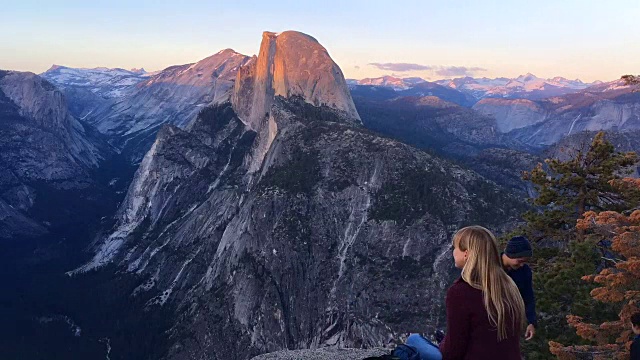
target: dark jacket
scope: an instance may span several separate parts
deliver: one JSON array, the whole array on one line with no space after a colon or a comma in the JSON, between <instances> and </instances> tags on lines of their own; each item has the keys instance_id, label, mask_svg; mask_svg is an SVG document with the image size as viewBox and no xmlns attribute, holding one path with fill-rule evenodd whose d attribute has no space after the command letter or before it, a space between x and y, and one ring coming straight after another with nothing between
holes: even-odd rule
<instances>
[{"instance_id":1,"label":"dark jacket","mask_svg":"<svg viewBox=\"0 0 640 360\"><path fill-rule=\"evenodd\" d=\"M508 332L512 335L502 341L498 341L496 328L490 324L484 304L482 291L474 288L460 278L448 289L446 297L447 330L445 338L440 345L443 360L521 360L520 347L520 328Z\"/></svg>"},{"instance_id":2,"label":"dark jacket","mask_svg":"<svg viewBox=\"0 0 640 360\"><path fill-rule=\"evenodd\" d=\"M631 346L630 351L630 360L640 360L640 335L636 335L634 339Z\"/></svg>"},{"instance_id":3,"label":"dark jacket","mask_svg":"<svg viewBox=\"0 0 640 360\"><path fill-rule=\"evenodd\" d=\"M510 269L506 270L507 274L512 278L518 288L521 295L524 301L527 320L528 324L532 324L537 327L537 320L535 306L535 297L533 289L532 276L532 269L526 264L516 270Z\"/></svg>"}]
</instances>

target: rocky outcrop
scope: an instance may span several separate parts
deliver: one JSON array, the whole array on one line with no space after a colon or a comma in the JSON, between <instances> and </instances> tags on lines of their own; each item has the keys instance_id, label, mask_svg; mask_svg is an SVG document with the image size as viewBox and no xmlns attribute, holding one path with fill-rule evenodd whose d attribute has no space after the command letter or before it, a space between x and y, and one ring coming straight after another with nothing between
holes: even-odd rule
<instances>
[{"instance_id":1,"label":"rocky outcrop","mask_svg":"<svg viewBox=\"0 0 640 360\"><path fill-rule=\"evenodd\" d=\"M168 123L184 129L205 106L222 103L231 99L239 118L266 139L273 135L256 130L263 128L262 124L276 96L289 97L298 96L315 105L324 105L342 111L347 118L359 119L340 68L333 62L325 48L310 36L292 31L287 31L280 34L265 32L258 57L250 58L228 48L194 64L173 66L155 74L137 73L119 69L71 69L63 67L56 67L42 74L64 88L69 98L69 105L82 119L110 137L112 143L130 157L133 162L138 162L151 146L161 126Z\"/></svg>"},{"instance_id":2,"label":"rocky outcrop","mask_svg":"<svg viewBox=\"0 0 640 360\"><path fill-rule=\"evenodd\" d=\"M342 72L330 57L326 49L311 36L293 31L287 31L279 34L264 31L259 56L245 68L238 72L232 103L237 114L253 129L257 129L274 102L277 95L286 98L297 96L316 106L326 106L343 112L346 117L359 120L359 116L352 99Z\"/></svg>"},{"instance_id":3,"label":"rocky outcrop","mask_svg":"<svg viewBox=\"0 0 640 360\"><path fill-rule=\"evenodd\" d=\"M347 360L364 359L369 357L380 356L391 352L387 349L377 348L375 349L328 349L306 350L282 351L261 355L253 358L250 360Z\"/></svg>"},{"instance_id":4,"label":"rocky outcrop","mask_svg":"<svg viewBox=\"0 0 640 360\"><path fill-rule=\"evenodd\" d=\"M47 226L42 222L43 216L38 222L33 218L31 212L32 208L40 203L38 214L50 212L65 213L61 208L74 207L73 200L62 206L51 200L40 200L41 196L50 197L52 192L71 192L90 187L93 182L91 174L105 157L113 153L111 148L90 129L80 123L70 115L63 94L47 81L32 73L10 72L0 71L0 214L3 220L0 229L0 237L27 236L43 235ZM54 206L61 206L56 211L49 208Z\"/></svg>"},{"instance_id":5,"label":"rocky outcrop","mask_svg":"<svg viewBox=\"0 0 640 360\"><path fill-rule=\"evenodd\" d=\"M246 127L229 107L211 109L213 116L199 119L187 133L174 127L165 129L142 165L120 212L118 225L98 249L95 259L79 271L86 271L112 262L144 279L135 295L147 299L148 308L171 306L177 308L169 342L175 344L169 358L182 359L193 353L205 354L213 359L223 359L231 344L208 339L233 339L233 351L240 358L278 349L329 346L370 346L386 344L395 331L421 330L425 332L442 321L442 300L445 287L450 281L449 236L459 225L477 222L496 227L516 217L518 202L478 175L394 141L374 136L365 130L343 123L329 111L315 108L303 102L293 103L278 99L271 111L279 129L260 170L252 175L241 159L251 158L255 133ZM508 207L491 206L496 200Z\"/></svg>"},{"instance_id":6,"label":"rocky outcrop","mask_svg":"<svg viewBox=\"0 0 640 360\"><path fill-rule=\"evenodd\" d=\"M512 138L534 147L546 147L554 144L563 138L582 131L597 131L602 130L616 132L637 131L640 127L640 93L633 92L630 87L617 84L610 83L596 86L578 93L536 101L519 99L513 100L499 99L483 99L472 108L482 113L494 117L497 121L499 130Z\"/></svg>"},{"instance_id":7,"label":"rocky outcrop","mask_svg":"<svg viewBox=\"0 0 640 360\"><path fill-rule=\"evenodd\" d=\"M68 111L64 95L48 82L32 73L6 72L0 80L0 90L5 98L5 106L16 105L17 115L30 123L27 124L39 127L57 137L67 149L72 157L71 161L86 166L96 166L100 158L99 151L94 144L87 140L87 134L85 129ZM5 124L9 125L6 119Z\"/></svg>"},{"instance_id":8,"label":"rocky outcrop","mask_svg":"<svg viewBox=\"0 0 640 360\"><path fill-rule=\"evenodd\" d=\"M279 129L270 111L278 96L285 99L298 98L315 106L325 106L339 112L343 119L357 124L361 123L341 70L330 57L326 49L311 36L293 31L287 31L279 34L264 31L258 56L238 71L233 94L231 100L235 111L248 128L256 132L257 136L248 171L253 172L259 169Z\"/></svg>"},{"instance_id":9,"label":"rocky outcrop","mask_svg":"<svg viewBox=\"0 0 640 360\"><path fill-rule=\"evenodd\" d=\"M485 115L494 117L497 123L497 127L500 132L506 133L512 130L534 125L545 120L547 116L547 112L544 108L533 101L524 99L503 99L487 98L480 101L473 106L473 109Z\"/></svg>"}]
</instances>

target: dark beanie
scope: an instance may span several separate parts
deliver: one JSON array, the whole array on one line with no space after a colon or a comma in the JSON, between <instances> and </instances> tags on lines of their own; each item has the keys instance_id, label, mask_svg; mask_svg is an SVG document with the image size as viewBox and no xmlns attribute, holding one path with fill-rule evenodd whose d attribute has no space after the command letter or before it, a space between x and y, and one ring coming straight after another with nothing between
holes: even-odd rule
<instances>
[{"instance_id":1,"label":"dark beanie","mask_svg":"<svg viewBox=\"0 0 640 360\"><path fill-rule=\"evenodd\" d=\"M508 242L504 253L510 258L515 259L517 258L532 257L532 249L531 245L529 241L526 237L522 236L518 236L511 238Z\"/></svg>"}]
</instances>

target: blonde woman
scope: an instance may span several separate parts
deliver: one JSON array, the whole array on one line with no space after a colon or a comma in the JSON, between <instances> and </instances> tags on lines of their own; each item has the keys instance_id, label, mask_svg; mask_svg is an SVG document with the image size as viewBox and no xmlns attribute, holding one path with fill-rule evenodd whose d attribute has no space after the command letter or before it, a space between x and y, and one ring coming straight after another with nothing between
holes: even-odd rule
<instances>
[{"instance_id":1,"label":"blonde woman","mask_svg":"<svg viewBox=\"0 0 640 360\"><path fill-rule=\"evenodd\" d=\"M459 230L453 237L453 254L455 266L462 270L461 276L449 289L446 296L447 331L444 339L439 345L442 360L521 360L520 347L520 334L526 324L524 303L517 287L511 278L504 272L495 236L488 230L479 226L470 226ZM417 335L413 335L406 343L415 347L420 353L422 360L439 358L421 349L433 350L428 343L421 341Z\"/></svg>"}]
</instances>

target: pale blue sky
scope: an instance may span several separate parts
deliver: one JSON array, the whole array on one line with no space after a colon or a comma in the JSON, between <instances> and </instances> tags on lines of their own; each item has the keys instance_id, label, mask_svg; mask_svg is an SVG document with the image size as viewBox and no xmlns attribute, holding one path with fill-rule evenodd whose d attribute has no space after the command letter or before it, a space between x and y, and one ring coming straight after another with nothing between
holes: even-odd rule
<instances>
[{"instance_id":1,"label":"pale blue sky","mask_svg":"<svg viewBox=\"0 0 640 360\"><path fill-rule=\"evenodd\" d=\"M194 62L228 47L251 56L258 51L262 31L298 30L313 36L323 44L348 77L359 78L395 73L377 68L369 63L411 63L446 69L451 66L487 69L475 72L475 76L514 76L530 72L542 77L563 76L587 81L616 79L623 74L640 72L640 0L579 1L575 0L535 1L441 1L252 1L116 1L2 1L0 5L0 68L40 72L55 64L77 67L143 67L149 71L161 69L171 65ZM399 76L419 76L441 79L434 70L395 72Z\"/></svg>"}]
</instances>

